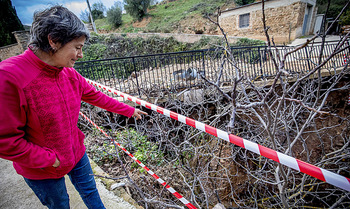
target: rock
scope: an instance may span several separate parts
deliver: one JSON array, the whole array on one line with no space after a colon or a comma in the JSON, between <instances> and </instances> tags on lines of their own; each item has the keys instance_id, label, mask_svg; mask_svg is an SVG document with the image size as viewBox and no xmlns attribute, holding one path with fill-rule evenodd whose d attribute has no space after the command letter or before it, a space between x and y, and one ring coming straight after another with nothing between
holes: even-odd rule
<instances>
[{"instance_id":1,"label":"rock","mask_svg":"<svg viewBox=\"0 0 350 209\"><path fill-rule=\"evenodd\" d=\"M213 208L214 209L226 209L224 205L220 203L216 204Z\"/></svg>"},{"instance_id":2,"label":"rock","mask_svg":"<svg viewBox=\"0 0 350 209\"><path fill-rule=\"evenodd\" d=\"M200 103L204 101L204 96L203 89L195 89L191 90L184 92L184 103L187 104L191 104Z\"/></svg>"},{"instance_id":3,"label":"rock","mask_svg":"<svg viewBox=\"0 0 350 209\"><path fill-rule=\"evenodd\" d=\"M113 190L119 187L121 187L125 186L125 183L116 183L111 185L111 190Z\"/></svg>"}]
</instances>

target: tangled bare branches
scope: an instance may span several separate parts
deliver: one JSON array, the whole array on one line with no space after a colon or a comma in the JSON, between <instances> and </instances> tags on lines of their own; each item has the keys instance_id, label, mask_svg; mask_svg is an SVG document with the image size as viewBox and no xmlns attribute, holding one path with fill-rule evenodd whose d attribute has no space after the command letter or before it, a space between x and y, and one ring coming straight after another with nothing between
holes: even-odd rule
<instances>
[{"instance_id":1,"label":"tangled bare branches","mask_svg":"<svg viewBox=\"0 0 350 209\"><path fill-rule=\"evenodd\" d=\"M252 80L245 76L244 70L237 65L237 61L228 47L223 47L226 51L216 72L218 76L213 80L202 76L206 86L199 90L187 90L187 93L195 95L193 100L180 99L183 94L169 96L165 102L160 93L154 101L160 106L239 136L288 155L350 178L350 108L347 104L350 86L350 72L347 63L339 67L333 62L336 55L349 53L348 34L342 37L331 53L324 53L325 38L320 44L315 42L317 37L326 37L320 33L292 51L277 50L270 39L266 22L263 20L267 39L269 57L273 60L276 72L275 76ZM219 202L227 207L282 208L324 207L331 208L345 208L350 206L350 197L348 192L296 171L263 157L209 135L158 113L148 110L148 117L138 122L105 112L93 110L86 106L86 111L120 143L198 208L211 208ZM132 195L140 204L147 208L183 208L182 203L168 192L150 176L136 166L127 156L115 151L108 140L99 139L98 134L88 130L82 121L81 126L91 136L87 146L91 156L99 156L94 159L114 177L127 176ZM284 64L291 56L295 62L307 60L312 63L311 68L303 69L298 73L290 73ZM236 71L229 84L224 87L220 84L221 74L227 70ZM299 57L295 55L306 46L313 47L318 57ZM226 69L224 63L231 63L234 69ZM219 27L219 23L211 20ZM154 98L154 94L148 98Z\"/></svg>"}]
</instances>

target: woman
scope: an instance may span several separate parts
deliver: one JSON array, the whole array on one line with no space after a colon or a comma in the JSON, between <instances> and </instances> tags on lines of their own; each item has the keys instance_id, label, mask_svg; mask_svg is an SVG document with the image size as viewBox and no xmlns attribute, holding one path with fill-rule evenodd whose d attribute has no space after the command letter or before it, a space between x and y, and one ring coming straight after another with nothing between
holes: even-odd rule
<instances>
[{"instance_id":1,"label":"woman","mask_svg":"<svg viewBox=\"0 0 350 209\"><path fill-rule=\"evenodd\" d=\"M84 135L77 127L81 100L127 117L135 117L140 120L142 114L146 113L118 101L103 94L87 83L85 79L77 72L73 68L76 61L83 57L82 48L89 37L89 33L82 22L72 12L61 6L54 6L43 11L35 13L31 29L31 37L28 49L22 54L8 59L0 63L0 108L2 112L0 116L0 157L11 160L18 174L22 175L27 183L38 197L42 203L50 208L69 208L69 199L64 181L64 177L67 173L88 208L105 208L99 196L83 143Z\"/></svg>"}]
</instances>

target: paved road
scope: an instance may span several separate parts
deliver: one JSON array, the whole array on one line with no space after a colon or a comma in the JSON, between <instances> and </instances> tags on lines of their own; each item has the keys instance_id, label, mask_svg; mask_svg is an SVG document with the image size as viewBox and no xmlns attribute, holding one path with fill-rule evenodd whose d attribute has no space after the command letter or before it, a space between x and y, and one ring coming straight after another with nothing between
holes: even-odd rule
<instances>
[{"instance_id":1,"label":"paved road","mask_svg":"<svg viewBox=\"0 0 350 209\"><path fill-rule=\"evenodd\" d=\"M24 180L23 177L17 174L12 165L12 162L0 158L0 209L42 209L46 208L40 202L33 192L27 185ZM106 209L137 209L130 204L106 189L104 185L100 181L100 179L97 179L97 185L101 198L105 205ZM75 190L68 177L66 177L66 181L68 193L70 198L70 205L72 209L85 209L87 208L84 204L77 191Z\"/></svg>"},{"instance_id":2,"label":"paved road","mask_svg":"<svg viewBox=\"0 0 350 209\"><path fill-rule=\"evenodd\" d=\"M312 38L314 36L307 36L307 37L295 39L291 44L288 45L291 46L297 46L305 43L307 40L308 39ZM340 36L338 35L328 35L326 36L326 40L327 42L334 41L338 41L340 40ZM316 37L315 42L321 42L322 40L321 38L317 38Z\"/></svg>"}]
</instances>

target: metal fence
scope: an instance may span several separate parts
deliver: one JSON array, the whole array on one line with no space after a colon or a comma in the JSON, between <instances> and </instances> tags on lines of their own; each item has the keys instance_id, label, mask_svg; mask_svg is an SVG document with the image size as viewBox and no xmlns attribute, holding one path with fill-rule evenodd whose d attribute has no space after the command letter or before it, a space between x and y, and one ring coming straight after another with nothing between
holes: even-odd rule
<instances>
[{"instance_id":1,"label":"metal fence","mask_svg":"<svg viewBox=\"0 0 350 209\"><path fill-rule=\"evenodd\" d=\"M188 88L199 87L205 83L200 76L201 73L209 80L214 82L218 79L218 75L222 72L221 83L228 83L232 82L237 73L254 80L258 78L274 76L276 73L276 68L267 50L267 46L252 46L250 47L232 47L231 49L234 59L228 62L225 58L227 55L225 51L221 49L211 49L171 53L100 60L80 62L77 62L75 66L76 70L85 77L110 87L132 95L141 95L145 93L149 94L163 92L176 92L182 89ZM293 53L286 58L285 63L285 70L291 73L304 73L318 65L321 51L321 44L313 44ZM349 57L349 51L348 50L337 54L330 60L324 68L344 66L344 56ZM287 53L295 49L294 47L282 46L278 46L272 48L272 56L281 58ZM333 53L338 44L329 42L324 45L322 59L325 59ZM343 46L348 48L348 44Z\"/></svg>"}]
</instances>

